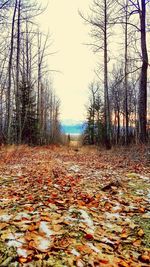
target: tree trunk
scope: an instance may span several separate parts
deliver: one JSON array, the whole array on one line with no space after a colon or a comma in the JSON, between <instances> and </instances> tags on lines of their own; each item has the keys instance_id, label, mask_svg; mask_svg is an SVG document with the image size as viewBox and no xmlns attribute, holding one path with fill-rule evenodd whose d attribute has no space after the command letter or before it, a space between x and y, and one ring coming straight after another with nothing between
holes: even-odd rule
<instances>
[{"instance_id":1,"label":"tree trunk","mask_svg":"<svg viewBox=\"0 0 150 267\"><path fill-rule=\"evenodd\" d=\"M147 119L147 79L148 59L147 47L146 38L146 5L145 0L141 0L141 4L142 8L139 15L140 15L141 36L141 44L142 60L142 64L140 81L139 88L138 110L139 120L139 138L140 142L145 143L146 143L147 139L146 133Z\"/></svg>"},{"instance_id":2,"label":"tree trunk","mask_svg":"<svg viewBox=\"0 0 150 267\"><path fill-rule=\"evenodd\" d=\"M104 49L104 103L105 121L105 138L104 136L105 144L106 148L109 149L111 148L110 133L111 132L110 125L110 116L109 103L108 86L108 59L107 36L107 1L105 0L104 2L105 6L104 15Z\"/></svg>"},{"instance_id":3,"label":"tree trunk","mask_svg":"<svg viewBox=\"0 0 150 267\"><path fill-rule=\"evenodd\" d=\"M15 22L18 1L16 0L14 10L12 21L11 34L11 38L10 43L11 41L10 47L10 51L8 67L8 85L7 96L6 105L7 115L6 122L7 138L7 143L10 143L11 136L11 86L12 70L12 62L13 56L14 42L14 38Z\"/></svg>"},{"instance_id":4,"label":"tree trunk","mask_svg":"<svg viewBox=\"0 0 150 267\"><path fill-rule=\"evenodd\" d=\"M117 110L118 110L117 113L117 125L118 123L117 128L117 144L119 144L120 136L120 110L118 105Z\"/></svg>"},{"instance_id":5,"label":"tree trunk","mask_svg":"<svg viewBox=\"0 0 150 267\"><path fill-rule=\"evenodd\" d=\"M128 103L128 0L126 0L126 4L125 17L125 71L124 69L125 73L125 117L126 121L125 134L125 144L128 145L129 139L128 141L129 135L129 124Z\"/></svg>"},{"instance_id":6,"label":"tree trunk","mask_svg":"<svg viewBox=\"0 0 150 267\"><path fill-rule=\"evenodd\" d=\"M17 27L17 49L16 66L16 117L17 133L17 143L20 144L21 142L21 131L22 133L21 126L22 128L21 123L20 104L20 97L19 90L20 82L19 75L20 59L20 14L21 4L21 0L19 0L18 5L18 10Z\"/></svg>"}]
</instances>

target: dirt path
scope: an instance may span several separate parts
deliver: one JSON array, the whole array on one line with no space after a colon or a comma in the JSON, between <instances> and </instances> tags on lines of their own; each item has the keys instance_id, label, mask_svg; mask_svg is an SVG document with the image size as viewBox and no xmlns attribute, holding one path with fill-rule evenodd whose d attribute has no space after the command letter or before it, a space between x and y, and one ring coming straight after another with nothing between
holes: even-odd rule
<instances>
[{"instance_id":1,"label":"dirt path","mask_svg":"<svg viewBox=\"0 0 150 267\"><path fill-rule=\"evenodd\" d=\"M150 169L147 165L142 153L135 152L135 155L128 151L112 151L114 152L98 151L87 148L83 149L74 147L69 148L57 147L50 147L41 148L32 148L24 147L4 149L0 152L0 184L1 188L0 195L0 266L52 266L56 267L67 266L78 266L135 267L144 267L149 266L150 260L150 223Z\"/></svg>"}]
</instances>

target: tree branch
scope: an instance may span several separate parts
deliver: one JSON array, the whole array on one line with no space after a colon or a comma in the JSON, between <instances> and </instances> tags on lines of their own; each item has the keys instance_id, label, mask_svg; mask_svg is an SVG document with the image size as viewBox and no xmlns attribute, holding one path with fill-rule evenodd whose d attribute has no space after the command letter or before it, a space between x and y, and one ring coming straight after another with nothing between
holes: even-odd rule
<instances>
[{"instance_id":1,"label":"tree branch","mask_svg":"<svg viewBox=\"0 0 150 267\"><path fill-rule=\"evenodd\" d=\"M1 10L6 4L7 6L7 2L8 4L10 0L7 0L7 1L3 3L0 7Z\"/></svg>"}]
</instances>

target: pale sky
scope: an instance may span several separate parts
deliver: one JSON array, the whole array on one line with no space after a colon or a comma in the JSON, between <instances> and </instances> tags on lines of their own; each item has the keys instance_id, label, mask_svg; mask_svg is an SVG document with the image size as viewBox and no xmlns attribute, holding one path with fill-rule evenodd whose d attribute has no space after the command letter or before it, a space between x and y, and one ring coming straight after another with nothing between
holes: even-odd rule
<instances>
[{"instance_id":1,"label":"pale sky","mask_svg":"<svg viewBox=\"0 0 150 267\"><path fill-rule=\"evenodd\" d=\"M61 119L84 120L86 116L85 105L87 103L88 95L88 84L93 80L94 76L94 71L93 71L96 66L96 58L88 46L84 45L89 39L88 33L90 29L84 23L80 17L78 13L78 9L85 12L88 11L89 4L91 3L91 0L49 0L49 4L47 10L41 18L41 26L46 32L49 27L49 30L52 35L53 43L50 48L50 52L57 51L57 53L49 57L49 67L52 69L56 69L62 73L58 73L52 74L53 78L54 87L58 96L61 101ZM41 2L47 2L47 0Z\"/></svg>"},{"instance_id":2,"label":"pale sky","mask_svg":"<svg viewBox=\"0 0 150 267\"><path fill-rule=\"evenodd\" d=\"M48 53L56 52L55 54L49 57L49 68L55 70L62 72L60 73L52 73L54 87L57 94L61 101L61 113L60 120L86 120L86 110L85 105L88 100L88 87L89 83L96 79L94 72L98 62L103 61L102 56L99 54L94 55L89 46L83 45L93 40L89 36L90 27L86 25L79 15L78 10L82 11L86 15L89 11L89 7L93 0L39 0L42 4L49 3L47 9L40 18L40 24L41 30L45 32L49 31L52 36L53 43L49 49ZM115 56L121 53L122 47L118 47L116 41L114 44L114 38L118 42L122 43L122 39L118 34L116 30L113 36L112 45L110 41L111 49L111 54L112 52ZM150 42L147 42L148 46Z\"/></svg>"}]
</instances>

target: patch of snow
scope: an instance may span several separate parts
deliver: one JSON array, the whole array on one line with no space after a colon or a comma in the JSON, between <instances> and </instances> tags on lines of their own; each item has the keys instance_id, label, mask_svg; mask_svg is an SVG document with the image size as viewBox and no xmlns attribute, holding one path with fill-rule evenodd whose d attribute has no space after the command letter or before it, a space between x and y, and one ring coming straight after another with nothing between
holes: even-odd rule
<instances>
[{"instance_id":1,"label":"patch of snow","mask_svg":"<svg viewBox=\"0 0 150 267\"><path fill-rule=\"evenodd\" d=\"M30 219L30 215L24 212L20 212L20 214L19 212L15 218L15 220L22 220L23 218Z\"/></svg>"},{"instance_id":2,"label":"patch of snow","mask_svg":"<svg viewBox=\"0 0 150 267\"><path fill-rule=\"evenodd\" d=\"M39 250L40 250L44 251L48 249L50 245L50 241L48 239L41 237L37 238L39 239L39 245L38 246Z\"/></svg>"},{"instance_id":3,"label":"patch of snow","mask_svg":"<svg viewBox=\"0 0 150 267\"><path fill-rule=\"evenodd\" d=\"M11 219L12 215L5 214L1 214L3 215L0 215L0 221L7 222Z\"/></svg>"},{"instance_id":4,"label":"patch of snow","mask_svg":"<svg viewBox=\"0 0 150 267\"><path fill-rule=\"evenodd\" d=\"M87 244L91 249L97 253L100 253L100 250L91 243L89 241Z\"/></svg>"},{"instance_id":5,"label":"patch of snow","mask_svg":"<svg viewBox=\"0 0 150 267\"><path fill-rule=\"evenodd\" d=\"M148 191L147 197L149 204L150 202L150 188Z\"/></svg>"},{"instance_id":6,"label":"patch of snow","mask_svg":"<svg viewBox=\"0 0 150 267\"><path fill-rule=\"evenodd\" d=\"M80 254L77 250L73 248L71 251L72 254L76 256L80 256Z\"/></svg>"},{"instance_id":7,"label":"patch of snow","mask_svg":"<svg viewBox=\"0 0 150 267\"><path fill-rule=\"evenodd\" d=\"M48 222L43 221L40 223L39 230L39 231L45 233L47 237L48 237L54 234L54 232L53 231L49 229L48 224Z\"/></svg>"},{"instance_id":8,"label":"patch of snow","mask_svg":"<svg viewBox=\"0 0 150 267\"><path fill-rule=\"evenodd\" d=\"M57 188L61 187L57 184L52 185L56 188Z\"/></svg>"},{"instance_id":9,"label":"patch of snow","mask_svg":"<svg viewBox=\"0 0 150 267\"><path fill-rule=\"evenodd\" d=\"M118 213L113 213L106 212L105 211L106 219L110 220L117 219L118 219L122 216Z\"/></svg>"},{"instance_id":10,"label":"patch of snow","mask_svg":"<svg viewBox=\"0 0 150 267\"><path fill-rule=\"evenodd\" d=\"M129 205L128 207L130 210L134 210L138 208L137 207L133 205Z\"/></svg>"},{"instance_id":11,"label":"patch of snow","mask_svg":"<svg viewBox=\"0 0 150 267\"><path fill-rule=\"evenodd\" d=\"M140 189L136 191L136 194L140 195L144 195L144 190Z\"/></svg>"},{"instance_id":12,"label":"patch of snow","mask_svg":"<svg viewBox=\"0 0 150 267\"><path fill-rule=\"evenodd\" d=\"M15 238L19 238L25 235L22 233L15 233Z\"/></svg>"},{"instance_id":13,"label":"patch of snow","mask_svg":"<svg viewBox=\"0 0 150 267\"><path fill-rule=\"evenodd\" d=\"M10 232L7 238L8 239L15 239L15 235L11 233Z\"/></svg>"},{"instance_id":14,"label":"patch of snow","mask_svg":"<svg viewBox=\"0 0 150 267\"><path fill-rule=\"evenodd\" d=\"M56 184L52 185L55 187L53 188L60 189L61 189L60 185Z\"/></svg>"},{"instance_id":15,"label":"patch of snow","mask_svg":"<svg viewBox=\"0 0 150 267\"><path fill-rule=\"evenodd\" d=\"M150 178L142 175L140 175L140 178L146 181L149 181L150 179Z\"/></svg>"},{"instance_id":16,"label":"patch of snow","mask_svg":"<svg viewBox=\"0 0 150 267\"><path fill-rule=\"evenodd\" d=\"M72 166L67 170L72 171L76 173L77 173L81 170L80 169L78 165L74 165Z\"/></svg>"},{"instance_id":17,"label":"patch of snow","mask_svg":"<svg viewBox=\"0 0 150 267\"><path fill-rule=\"evenodd\" d=\"M79 209L79 210L72 208L69 211L70 213L75 212L79 212L80 214L78 218L73 218L70 216L69 215L66 219L73 222L81 222L85 223L88 227L89 229L89 233L91 233L91 235L94 231L94 227L95 229L93 222L93 221L85 210Z\"/></svg>"},{"instance_id":18,"label":"patch of snow","mask_svg":"<svg viewBox=\"0 0 150 267\"><path fill-rule=\"evenodd\" d=\"M14 239L15 240L9 240L7 244L10 248L11 247L20 248L22 245L22 243Z\"/></svg>"},{"instance_id":19,"label":"patch of snow","mask_svg":"<svg viewBox=\"0 0 150 267\"><path fill-rule=\"evenodd\" d=\"M1 201L5 202L3 201L9 201L11 200L7 198L3 198L1 199L0 200Z\"/></svg>"},{"instance_id":20,"label":"patch of snow","mask_svg":"<svg viewBox=\"0 0 150 267\"><path fill-rule=\"evenodd\" d=\"M147 218L148 217L149 219L150 217L150 211L149 211L142 216L143 217ZM145 216L146 216L146 217L145 217Z\"/></svg>"},{"instance_id":21,"label":"patch of snow","mask_svg":"<svg viewBox=\"0 0 150 267\"><path fill-rule=\"evenodd\" d=\"M83 219L82 221L90 228L93 230L94 230L94 226L93 221L85 210L80 209L79 212L80 210L81 216Z\"/></svg>"},{"instance_id":22,"label":"patch of snow","mask_svg":"<svg viewBox=\"0 0 150 267\"><path fill-rule=\"evenodd\" d=\"M24 234L22 233L16 233L14 234L10 233L7 238L8 239L10 240L7 242L7 243L9 247L13 247L11 246L18 248L20 248L25 241L23 238L19 240L17 240L18 238L23 237Z\"/></svg>"},{"instance_id":23,"label":"patch of snow","mask_svg":"<svg viewBox=\"0 0 150 267\"><path fill-rule=\"evenodd\" d=\"M108 228L113 229L114 227L114 225L110 223L105 223L104 225Z\"/></svg>"},{"instance_id":24,"label":"patch of snow","mask_svg":"<svg viewBox=\"0 0 150 267\"><path fill-rule=\"evenodd\" d=\"M17 248L17 253L19 257L27 258L28 256L27 251L26 250L21 248Z\"/></svg>"},{"instance_id":25,"label":"patch of snow","mask_svg":"<svg viewBox=\"0 0 150 267\"><path fill-rule=\"evenodd\" d=\"M74 222L78 222L80 220L77 218L73 218L69 216L67 216L66 219L68 221Z\"/></svg>"},{"instance_id":26,"label":"patch of snow","mask_svg":"<svg viewBox=\"0 0 150 267\"><path fill-rule=\"evenodd\" d=\"M114 242L110 240L106 237L105 237L101 239L101 241L107 243L114 244Z\"/></svg>"},{"instance_id":27,"label":"patch of snow","mask_svg":"<svg viewBox=\"0 0 150 267\"><path fill-rule=\"evenodd\" d=\"M125 222L130 223L133 221L131 219L127 217L126 219L125 217Z\"/></svg>"},{"instance_id":28,"label":"patch of snow","mask_svg":"<svg viewBox=\"0 0 150 267\"><path fill-rule=\"evenodd\" d=\"M43 189L46 190L49 188L47 186L43 186Z\"/></svg>"},{"instance_id":29,"label":"patch of snow","mask_svg":"<svg viewBox=\"0 0 150 267\"><path fill-rule=\"evenodd\" d=\"M117 211L121 209L121 206L118 204L112 208L112 211Z\"/></svg>"}]
</instances>

